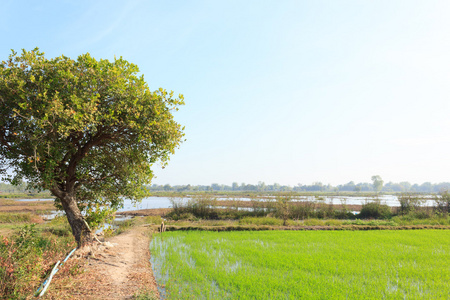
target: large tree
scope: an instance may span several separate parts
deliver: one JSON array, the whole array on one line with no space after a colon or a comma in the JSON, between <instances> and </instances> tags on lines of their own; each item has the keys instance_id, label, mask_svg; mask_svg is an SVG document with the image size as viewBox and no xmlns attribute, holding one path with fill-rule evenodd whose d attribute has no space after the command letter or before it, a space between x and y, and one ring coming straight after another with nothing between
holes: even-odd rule
<instances>
[{"instance_id":1,"label":"large tree","mask_svg":"<svg viewBox=\"0 0 450 300\"><path fill-rule=\"evenodd\" d=\"M184 103L182 94L177 97L163 89L151 92L143 77L138 75L138 67L121 58L110 61L104 59L96 60L88 54L80 55L76 61L64 56L48 59L37 48L31 51L24 51L19 55L13 51L9 58L0 64L0 174L13 184L26 180L31 188L50 190L64 210L79 247L93 240L93 236L80 210L97 206L117 208L122 204L123 198L138 200L144 196L143 186L150 183L153 175L151 166L158 161L164 166L183 138L183 128L174 121L172 112Z\"/></svg>"}]
</instances>

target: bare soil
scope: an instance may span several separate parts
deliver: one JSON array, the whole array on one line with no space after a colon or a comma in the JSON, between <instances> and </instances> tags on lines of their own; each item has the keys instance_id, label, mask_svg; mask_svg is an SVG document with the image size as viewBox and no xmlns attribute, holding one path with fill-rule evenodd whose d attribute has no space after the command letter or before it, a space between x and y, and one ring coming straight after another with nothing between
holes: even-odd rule
<instances>
[{"instance_id":1,"label":"bare soil","mask_svg":"<svg viewBox=\"0 0 450 300\"><path fill-rule=\"evenodd\" d=\"M83 248L75 252L75 258L56 275L44 299L133 299L139 295L153 295L155 299L159 299L156 282L154 278L150 264L149 241L149 229L141 226L131 228L126 232L109 239L105 243Z\"/></svg>"}]
</instances>

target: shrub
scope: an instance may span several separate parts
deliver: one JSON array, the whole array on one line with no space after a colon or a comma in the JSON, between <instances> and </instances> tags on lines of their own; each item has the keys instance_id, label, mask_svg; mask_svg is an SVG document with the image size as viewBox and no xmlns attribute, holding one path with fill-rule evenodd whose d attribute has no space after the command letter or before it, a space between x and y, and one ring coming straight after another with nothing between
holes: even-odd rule
<instances>
[{"instance_id":1,"label":"shrub","mask_svg":"<svg viewBox=\"0 0 450 300\"><path fill-rule=\"evenodd\" d=\"M424 200L419 197L419 196L415 194L411 194L407 193L408 194L401 194L398 198L398 199L400 203L400 208L399 214L404 215L408 214L412 212L420 210L421 206L424 202Z\"/></svg>"},{"instance_id":2,"label":"shrub","mask_svg":"<svg viewBox=\"0 0 450 300\"><path fill-rule=\"evenodd\" d=\"M40 283L46 272L50 271L58 256L63 256L69 249L73 248L75 244L72 235L68 238L61 238L55 239L38 233L34 224L24 226L19 232L10 239L4 237L0 242L0 299L23 299L28 295L32 294Z\"/></svg>"},{"instance_id":3,"label":"shrub","mask_svg":"<svg viewBox=\"0 0 450 300\"><path fill-rule=\"evenodd\" d=\"M355 219L355 215L350 211L344 209L342 210L334 210L333 214L333 218L338 219Z\"/></svg>"},{"instance_id":4,"label":"shrub","mask_svg":"<svg viewBox=\"0 0 450 300\"><path fill-rule=\"evenodd\" d=\"M168 215L173 219L180 219L187 214L191 214L197 218L208 219L218 219L218 214L215 207L216 205L216 199L212 196L208 194L199 194L201 195L196 195L187 201L181 198L171 198L170 201L172 205L173 211Z\"/></svg>"},{"instance_id":5,"label":"shrub","mask_svg":"<svg viewBox=\"0 0 450 300\"><path fill-rule=\"evenodd\" d=\"M435 206L438 213L446 215L450 212L450 194L448 190L444 190L439 193L439 195L436 195L434 200L435 202Z\"/></svg>"},{"instance_id":6,"label":"shrub","mask_svg":"<svg viewBox=\"0 0 450 300\"><path fill-rule=\"evenodd\" d=\"M290 213L290 217L293 219L299 219L303 220L312 217L314 214L314 210L315 206L314 202L306 201L304 202L291 202Z\"/></svg>"},{"instance_id":7,"label":"shrub","mask_svg":"<svg viewBox=\"0 0 450 300\"><path fill-rule=\"evenodd\" d=\"M386 219L391 217L391 211L389 206L384 204L382 204L378 201L372 201L374 202L369 202L363 205L358 217L364 219Z\"/></svg>"},{"instance_id":8,"label":"shrub","mask_svg":"<svg viewBox=\"0 0 450 300\"><path fill-rule=\"evenodd\" d=\"M266 212L266 208L265 207L267 202L261 201L260 199L253 197L252 197L250 201L251 201L251 209L252 215L257 216L265 216Z\"/></svg>"},{"instance_id":9,"label":"shrub","mask_svg":"<svg viewBox=\"0 0 450 300\"><path fill-rule=\"evenodd\" d=\"M325 199L321 197L318 197L317 200L317 207L315 211L315 215L316 217L321 219L332 218L334 214L334 210L332 205L330 202L329 204L325 203Z\"/></svg>"},{"instance_id":10,"label":"shrub","mask_svg":"<svg viewBox=\"0 0 450 300\"><path fill-rule=\"evenodd\" d=\"M291 203L290 203L292 199L291 196L285 195L287 196L280 196L276 197L276 205L275 203L276 211L275 215L283 220L283 226L286 226L290 213Z\"/></svg>"}]
</instances>

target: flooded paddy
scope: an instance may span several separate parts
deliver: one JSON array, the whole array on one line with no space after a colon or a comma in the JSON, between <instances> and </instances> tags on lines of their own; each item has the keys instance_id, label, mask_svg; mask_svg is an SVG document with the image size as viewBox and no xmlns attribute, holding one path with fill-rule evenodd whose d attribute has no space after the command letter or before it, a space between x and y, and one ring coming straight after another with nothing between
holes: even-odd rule
<instances>
[{"instance_id":1,"label":"flooded paddy","mask_svg":"<svg viewBox=\"0 0 450 300\"><path fill-rule=\"evenodd\" d=\"M325 232L168 232L154 237L150 245L152 268L165 299L261 299L266 298L279 299L447 299L450 292L449 282L450 278L450 230L428 230L426 231L388 231L354 232L342 231Z\"/></svg>"},{"instance_id":2,"label":"flooded paddy","mask_svg":"<svg viewBox=\"0 0 450 300\"><path fill-rule=\"evenodd\" d=\"M292 201L309 202L317 202L336 205L362 205L368 202L375 201L375 200L380 201L381 204L385 204L392 207L396 207L401 206L397 196L393 195L381 195L378 197L369 197L347 196L329 196L325 197L309 196L296 196L292 197ZM184 198L158 197L145 197L140 203L134 204L130 199L125 199L123 206L118 212L146 209L171 208L172 204L171 199L175 199L177 201L185 202L189 201L189 197ZM257 198L239 197L217 197L216 200L219 205L224 202L232 205L232 202L246 202L257 201L261 202L268 201L275 201L274 197ZM421 195L425 200L424 206L433 206L433 195Z\"/></svg>"}]
</instances>

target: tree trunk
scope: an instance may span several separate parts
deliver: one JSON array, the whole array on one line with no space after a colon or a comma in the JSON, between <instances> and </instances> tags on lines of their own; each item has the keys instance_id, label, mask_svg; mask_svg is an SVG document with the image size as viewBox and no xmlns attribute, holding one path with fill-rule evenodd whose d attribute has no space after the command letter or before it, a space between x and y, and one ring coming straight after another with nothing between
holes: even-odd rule
<instances>
[{"instance_id":1,"label":"tree trunk","mask_svg":"<svg viewBox=\"0 0 450 300\"><path fill-rule=\"evenodd\" d=\"M67 195L61 199L61 202L66 214L69 223L72 229L72 232L74 236L79 248L84 246L94 241L94 237L88 225L84 219L77 205L74 196Z\"/></svg>"}]
</instances>

